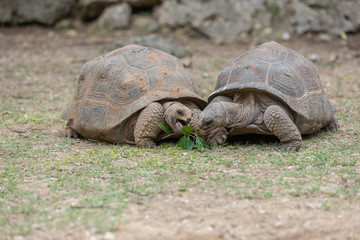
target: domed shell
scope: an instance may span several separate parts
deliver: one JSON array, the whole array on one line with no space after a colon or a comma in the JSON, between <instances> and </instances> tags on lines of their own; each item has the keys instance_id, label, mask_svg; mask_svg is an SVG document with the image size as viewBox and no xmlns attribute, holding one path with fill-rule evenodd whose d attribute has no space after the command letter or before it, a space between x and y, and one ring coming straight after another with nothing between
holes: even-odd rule
<instances>
[{"instance_id":1,"label":"domed shell","mask_svg":"<svg viewBox=\"0 0 360 240\"><path fill-rule=\"evenodd\" d=\"M155 101L185 99L189 99L202 109L206 106L206 101L198 95L196 86L190 76L184 69L179 59L159 50L137 45L128 45L113 51L103 56L98 57L86 63L83 67L79 77L77 89L73 101L70 105L62 114L62 119L72 121L72 128L83 136L90 138L95 135L97 139L112 142L125 142L122 129L125 123L131 116L151 103Z\"/></svg>"},{"instance_id":2,"label":"domed shell","mask_svg":"<svg viewBox=\"0 0 360 240\"><path fill-rule=\"evenodd\" d=\"M302 133L310 133L322 127L325 122L333 116L335 109L326 98L321 86L318 70L312 62L290 49L276 42L268 42L257 47L232 60L220 74L218 78L215 90L208 98L209 102L218 95L224 95L233 93L235 91L259 91L264 92L284 102L294 113L295 119L295 123L299 128Z\"/></svg>"}]
</instances>

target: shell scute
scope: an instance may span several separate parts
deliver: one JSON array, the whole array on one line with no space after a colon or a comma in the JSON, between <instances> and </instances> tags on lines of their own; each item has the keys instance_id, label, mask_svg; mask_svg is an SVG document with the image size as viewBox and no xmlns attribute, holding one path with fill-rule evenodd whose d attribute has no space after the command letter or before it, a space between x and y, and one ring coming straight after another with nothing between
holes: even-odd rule
<instances>
[{"instance_id":1,"label":"shell scute","mask_svg":"<svg viewBox=\"0 0 360 240\"><path fill-rule=\"evenodd\" d=\"M104 117L107 109L106 105L102 104L94 104L91 111L92 111L92 116L91 121L92 119L92 125L94 128L98 128L98 129L102 127L103 125Z\"/></svg>"},{"instance_id":2,"label":"shell scute","mask_svg":"<svg viewBox=\"0 0 360 240\"><path fill-rule=\"evenodd\" d=\"M83 102L80 106L79 117L81 125L85 128L90 127L90 119L92 119L88 116L91 116L91 112L92 104L89 102Z\"/></svg>"},{"instance_id":3,"label":"shell scute","mask_svg":"<svg viewBox=\"0 0 360 240\"><path fill-rule=\"evenodd\" d=\"M130 51L126 54L123 54L125 61L129 66L139 69L143 69L144 70L152 68L158 65L158 61L159 62L161 58L161 54L149 48L137 48Z\"/></svg>"},{"instance_id":4,"label":"shell scute","mask_svg":"<svg viewBox=\"0 0 360 240\"><path fill-rule=\"evenodd\" d=\"M240 78L243 84L250 83L260 83L262 84L267 77L268 67L269 69L270 64L266 63L263 63L255 60L251 60L246 62L242 62L241 64L235 65L231 71L228 82L231 83L237 82Z\"/></svg>"},{"instance_id":5,"label":"shell scute","mask_svg":"<svg viewBox=\"0 0 360 240\"><path fill-rule=\"evenodd\" d=\"M266 83L275 89L288 96L299 98L303 97L306 93L306 89L303 81L293 69L286 67L284 67L282 63L274 63L269 70L268 82Z\"/></svg>"},{"instance_id":6,"label":"shell scute","mask_svg":"<svg viewBox=\"0 0 360 240\"><path fill-rule=\"evenodd\" d=\"M136 69L126 68L118 74L114 76L113 81L110 92L107 96L107 100L114 104L121 105L125 104L130 103L136 99L140 98L141 96L145 95L148 90L148 82L147 77L143 72Z\"/></svg>"}]
</instances>

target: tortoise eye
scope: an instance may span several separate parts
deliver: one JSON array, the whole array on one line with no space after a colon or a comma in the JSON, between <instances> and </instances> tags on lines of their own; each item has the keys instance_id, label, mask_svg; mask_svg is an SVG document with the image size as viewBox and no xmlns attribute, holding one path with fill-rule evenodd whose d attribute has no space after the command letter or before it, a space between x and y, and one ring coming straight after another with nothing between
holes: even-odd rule
<instances>
[{"instance_id":1,"label":"tortoise eye","mask_svg":"<svg viewBox=\"0 0 360 240\"><path fill-rule=\"evenodd\" d=\"M177 114L181 116L185 115L184 114L182 110L177 110Z\"/></svg>"}]
</instances>

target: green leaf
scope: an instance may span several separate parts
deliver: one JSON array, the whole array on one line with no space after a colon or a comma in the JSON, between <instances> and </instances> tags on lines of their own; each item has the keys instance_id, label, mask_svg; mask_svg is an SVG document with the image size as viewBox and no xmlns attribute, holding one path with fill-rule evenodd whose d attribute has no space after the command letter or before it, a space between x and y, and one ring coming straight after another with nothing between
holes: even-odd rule
<instances>
[{"instance_id":1,"label":"green leaf","mask_svg":"<svg viewBox=\"0 0 360 240\"><path fill-rule=\"evenodd\" d=\"M170 129L164 124L160 122L156 122L157 125L166 133L170 133Z\"/></svg>"},{"instance_id":2,"label":"green leaf","mask_svg":"<svg viewBox=\"0 0 360 240\"><path fill-rule=\"evenodd\" d=\"M193 143L188 135L187 135L185 136L184 136L180 139L179 144L180 147L187 150L192 150L194 146L194 143Z\"/></svg>"},{"instance_id":3,"label":"green leaf","mask_svg":"<svg viewBox=\"0 0 360 240\"><path fill-rule=\"evenodd\" d=\"M193 132L193 130L190 126L186 125L182 127L181 132L183 135L188 135Z\"/></svg>"},{"instance_id":4,"label":"green leaf","mask_svg":"<svg viewBox=\"0 0 360 240\"><path fill-rule=\"evenodd\" d=\"M196 138L196 146L198 149L199 150L202 152L204 151L204 147L206 146L206 141L202 138L198 136Z\"/></svg>"},{"instance_id":5,"label":"green leaf","mask_svg":"<svg viewBox=\"0 0 360 240\"><path fill-rule=\"evenodd\" d=\"M340 36L343 40L347 40L348 38L347 34L345 32L341 32L340 35Z\"/></svg>"}]
</instances>

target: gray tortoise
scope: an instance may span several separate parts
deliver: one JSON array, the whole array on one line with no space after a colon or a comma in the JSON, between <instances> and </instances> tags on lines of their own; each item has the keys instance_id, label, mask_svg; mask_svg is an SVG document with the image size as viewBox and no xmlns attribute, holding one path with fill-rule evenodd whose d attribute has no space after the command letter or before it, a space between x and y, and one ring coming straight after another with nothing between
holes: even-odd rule
<instances>
[{"instance_id":1,"label":"gray tortoise","mask_svg":"<svg viewBox=\"0 0 360 240\"><path fill-rule=\"evenodd\" d=\"M207 130L222 127L230 128L229 135L250 134L256 134L275 135L281 140L283 150L298 150L301 146L302 139L301 134L308 134L318 132L321 128L334 129L339 127L338 123L334 116L335 109L327 99L321 87L318 70L314 64L294 51L275 42L269 42L255 48L232 60L219 75L215 89L208 99L210 103L201 114L202 129Z\"/></svg>"},{"instance_id":2,"label":"gray tortoise","mask_svg":"<svg viewBox=\"0 0 360 240\"><path fill-rule=\"evenodd\" d=\"M168 137L156 123L160 122L168 125L173 132L171 136L178 136L183 125L189 124L193 129L198 129L200 124L199 117L201 111L206 105L206 101L199 96L195 85L190 76L184 69L180 61L176 58L164 52L154 49L137 45L129 45L87 62L83 67L80 74L76 93L72 102L61 115L62 119L68 121L65 130L65 137L82 137L115 143L124 143L135 144L141 147L155 147L155 141L161 140ZM227 135L223 128L210 131L201 131L200 135L207 138L209 144L220 144L225 142Z\"/></svg>"}]
</instances>

